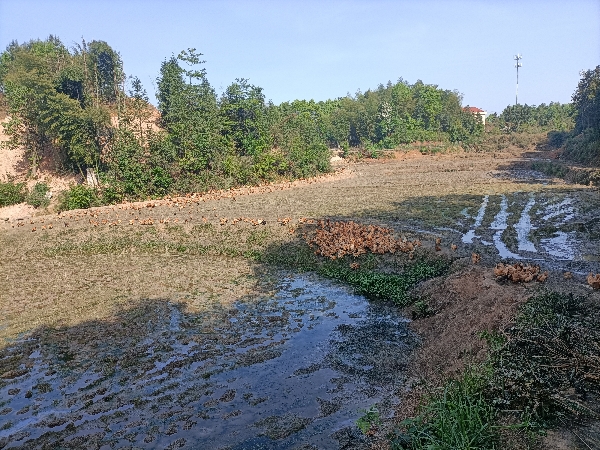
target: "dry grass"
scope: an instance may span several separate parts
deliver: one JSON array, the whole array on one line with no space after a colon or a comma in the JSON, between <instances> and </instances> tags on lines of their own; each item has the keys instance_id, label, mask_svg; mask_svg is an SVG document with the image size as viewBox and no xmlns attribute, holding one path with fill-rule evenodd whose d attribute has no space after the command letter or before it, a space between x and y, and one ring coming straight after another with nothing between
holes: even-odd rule
<instances>
[{"instance_id":1,"label":"dry grass","mask_svg":"<svg viewBox=\"0 0 600 450\"><path fill-rule=\"evenodd\" d=\"M516 155L489 156L465 153L454 156L427 156L413 160L366 163L349 166L353 175L318 183L308 183L278 190L264 189L263 193L195 202L164 202L159 206L147 208L142 204L134 208L108 207L1 223L0 246L0 316L4 317L0 337L6 339L41 325L74 324L80 321L110 316L114 311L143 299L157 297L180 299L190 308L200 308L208 301L231 302L257 288L254 257L269 244L292 242L297 238L297 229L306 218L351 218L364 223L385 225L401 232L420 226L442 227L451 225L465 207L476 209L481 201L481 195L557 188L495 177L495 172L513 164ZM238 220L251 217L258 225ZM154 225L143 225L150 219Z\"/></svg>"}]
</instances>

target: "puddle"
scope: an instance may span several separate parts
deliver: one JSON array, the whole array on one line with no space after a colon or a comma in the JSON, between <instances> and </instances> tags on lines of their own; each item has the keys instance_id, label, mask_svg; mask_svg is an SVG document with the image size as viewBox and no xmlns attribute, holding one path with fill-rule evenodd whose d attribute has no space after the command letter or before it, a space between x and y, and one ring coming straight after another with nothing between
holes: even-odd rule
<instances>
[{"instance_id":1,"label":"puddle","mask_svg":"<svg viewBox=\"0 0 600 450\"><path fill-rule=\"evenodd\" d=\"M502 195L500 206L500 210L496 215L490 227L491 230L496 230L493 236L493 242L499 254L500 258L504 259L508 258L521 259L521 256L510 251L501 238L503 233L507 227L507 222L509 214L508 211L508 201L506 195Z\"/></svg>"},{"instance_id":2,"label":"puddle","mask_svg":"<svg viewBox=\"0 0 600 450\"><path fill-rule=\"evenodd\" d=\"M476 237L475 232L477 228L481 226L485 213L488 203L489 197L487 194L483 199L482 203L477 214L475 222L470 230L462 236L462 243L472 243L474 238Z\"/></svg>"},{"instance_id":3,"label":"puddle","mask_svg":"<svg viewBox=\"0 0 600 450\"><path fill-rule=\"evenodd\" d=\"M189 316L170 303L162 323L152 325L153 333L129 348L131 358L112 356L118 361L111 372L94 363L123 349L104 348L105 354L88 355L92 363L67 369L56 362L51 349L32 342L3 350L2 357L11 358L23 355L22 375L0 380L0 448L62 447L247 449L328 448L370 448L355 424L362 411L377 403L382 416L391 415L397 400L395 393L404 387L404 369L417 338L408 331L408 323L393 306L372 303L342 287L307 276L285 278L276 296L252 302L240 302L209 327L205 318Z\"/></svg>"},{"instance_id":4,"label":"puddle","mask_svg":"<svg viewBox=\"0 0 600 450\"><path fill-rule=\"evenodd\" d=\"M533 193L531 193L528 201L521 214L519 221L515 226L517 233L518 249L519 251L538 252L534 244L529 239L529 235L533 228L531 221L530 211L535 204L535 198Z\"/></svg>"},{"instance_id":5,"label":"puddle","mask_svg":"<svg viewBox=\"0 0 600 450\"><path fill-rule=\"evenodd\" d=\"M541 221L545 222L558 217L565 215L561 222L566 223L574 218L574 210L571 198L567 197L562 201L558 203L547 206L545 211L545 215L541 219Z\"/></svg>"},{"instance_id":6,"label":"puddle","mask_svg":"<svg viewBox=\"0 0 600 450\"><path fill-rule=\"evenodd\" d=\"M542 246L547 253L561 260L572 260L575 258L575 254L573 246L574 233L568 233L560 231L552 238L541 239Z\"/></svg>"}]
</instances>

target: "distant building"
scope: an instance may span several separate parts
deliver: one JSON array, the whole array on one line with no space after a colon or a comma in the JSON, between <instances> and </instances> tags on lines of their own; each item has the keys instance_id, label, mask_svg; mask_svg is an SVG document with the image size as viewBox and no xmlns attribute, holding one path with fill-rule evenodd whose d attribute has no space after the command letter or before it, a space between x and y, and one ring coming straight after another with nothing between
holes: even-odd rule
<instances>
[{"instance_id":1,"label":"distant building","mask_svg":"<svg viewBox=\"0 0 600 450\"><path fill-rule=\"evenodd\" d=\"M483 110L476 107L468 106L462 109L469 112L470 112L475 115L478 115L481 119L484 126L487 113Z\"/></svg>"}]
</instances>

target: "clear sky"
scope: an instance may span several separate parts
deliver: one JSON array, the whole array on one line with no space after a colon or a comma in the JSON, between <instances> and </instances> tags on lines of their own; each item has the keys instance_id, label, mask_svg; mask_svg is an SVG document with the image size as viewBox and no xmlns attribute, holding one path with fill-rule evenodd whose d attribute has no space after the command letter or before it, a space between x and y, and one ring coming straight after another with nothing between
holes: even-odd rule
<instances>
[{"instance_id":1,"label":"clear sky","mask_svg":"<svg viewBox=\"0 0 600 450\"><path fill-rule=\"evenodd\" d=\"M0 0L0 50L13 40L21 42L54 34L70 47L83 36L86 40L105 40L121 54L127 74L140 77L154 103L155 82L162 60L183 49L194 47L204 55L209 80L219 93L236 78L248 78L251 83L262 87L267 98L277 103L295 99L323 100L369 89L401 77L411 83L419 80L464 93L463 103L498 112L515 100L516 71L512 57L518 52L523 55L519 78L519 103L569 102L580 78L579 72L600 65L600 0L538 1L489 0L485 1L324 1L258 1L224 0L218 1L164 0Z\"/></svg>"}]
</instances>

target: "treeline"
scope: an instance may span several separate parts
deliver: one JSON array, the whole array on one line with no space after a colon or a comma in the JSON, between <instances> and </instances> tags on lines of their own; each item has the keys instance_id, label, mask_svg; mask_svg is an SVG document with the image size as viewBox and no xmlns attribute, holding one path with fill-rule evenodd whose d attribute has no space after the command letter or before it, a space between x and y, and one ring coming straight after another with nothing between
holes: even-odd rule
<instances>
[{"instance_id":1,"label":"treeline","mask_svg":"<svg viewBox=\"0 0 600 450\"><path fill-rule=\"evenodd\" d=\"M488 117L486 125L488 131L511 133L535 133L546 132L551 146L564 148L564 155L568 158L585 164L600 165L600 65L594 69L580 72L581 78L572 96L572 103L567 104L553 103L536 106L522 105L507 106L500 115L493 114Z\"/></svg>"},{"instance_id":2,"label":"treeline","mask_svg":"<svg viewBox=\"0 0 600 450\"><path fill-rule=\"evenodd\" d=\"M578 84L577 88L572 97L573 103L577 113L574 130L570 133L565 142L565 152L566 156L584 163L593 164L600 167L600 65L594 69L581 72L581 78Z\"/></svg>"},{"instance_id":3,"label":"treeline","mask_svg":"<svg viewBox=\"0 0 600 450\"><path fill-rule=\"evenodd\" d=\"M42 158L51 155L62 160L66 168L83 175L91 168L99 176L103 202L107 202L260 182L281 177L305 177L330 170L330 149L361 148L373 152L416 141L436 141L469 144L484 132L480 119L463 109L461 94L418 81L412 85L402 80L341 98L319 102L299 100L276 105L266 100L262 88L251 84L246 79L237 79L219 96L209 82L199 53L192 48L163 61L157 81L158 112L152 106L139 79L125 76L120 55L104 41L83 42L69 49L55 36L43 40L33 40L23 44L12 42L0 56L0 90L9 118L4 130L10 139L5 145L12 148L24 147L34 175Z\"/></svg>"},{"instance_id":4,"label":"treeline","mask_svg":"<svg viewBox=\"0 0 600 450\"><path fill-rule=\"evenodd\" d=\"M532 132L555 131L569 131L574 128L576 113L576 109L572 103L564 104L556 102L552 102L547 105L543 103L538 106L524 105L519 104L507 106L500 115L493 113L488 117L487 122L491 127L496 127L500 130L506 132Z\"/></svg>"}]
</instances>

